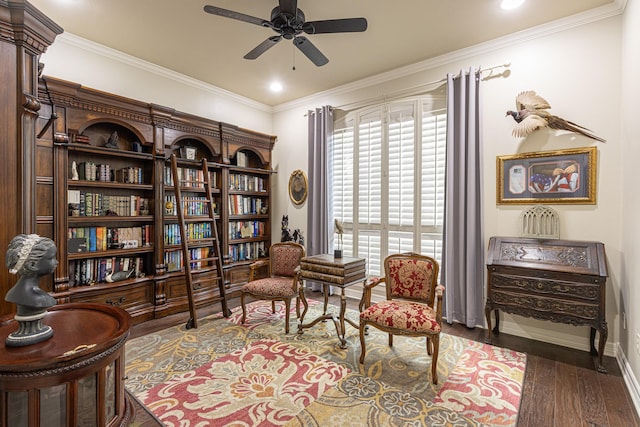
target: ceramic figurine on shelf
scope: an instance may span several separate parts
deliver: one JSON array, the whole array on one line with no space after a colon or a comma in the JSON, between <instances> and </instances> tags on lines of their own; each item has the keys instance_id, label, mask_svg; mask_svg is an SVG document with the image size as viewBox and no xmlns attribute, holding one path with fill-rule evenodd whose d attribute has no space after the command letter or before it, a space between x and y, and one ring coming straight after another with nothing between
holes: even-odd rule
<instances>
[{"instance_id":1,"label":"ceramic figurine on shelf","mask_svg":"<svg viewBox=\"0 0 640 427\"><path fill-rule=\"evenodd\" d=\"M291 233L291 231L288 225L288 215L283 215L281 225L281 229L282 233L281 238L281 242L284 242L293 241L293 237Z\"/></svg>"},{"instance_id":2,"label":"ceramic figurine on shelf","mask_svg":"<svg viewBox=\"0 0 640 427\"><path fill-rule=\"evenodd\" d=\"M344 229L342 224L336 217L334 220L334 224L335 232L338 236L336 243L336 247L334 250L334 258L342 258L342 253L343 239Z\"/></svg>"},{"instance_id":3,"label":"ceramic figurine on shelf","mask_svg":"<svg viewBox=\"0 0 640 427\"><path fill-rule=\"evenodd\" d=\"M78 170L77 169L77 165L75 161L72 161L71 172L71 180L79 180Z\"/></svg>"},{"instance_id":4,"label":"ceramic figurine on shelf","mask_svg":"<svg viewBox=\"0 0 640 427\"><path fill-rule=\"evenodd\" d=\"M104 147L118 149L119 147L119 136L117 132L118 131L114 131L109 137Z\"/></svg>"},{"instance_id":5,"label":"ceramic figurine on shelf","mask_svg":"<svg viewBox=\"0 0 640 427\"><path fill-rule=\"evenodd\" d=\"M51 327L42 325L42 320L47 313L46 309L56 304L56 300L38 286L40 277L52 274L58 264L56 257L57 253L57 248L51 239L34 234L20 234L12 239L7 250L6 264L11 274L16 274L20 276L17 282L7 293L5 297L6 301L16 304L17 308L17 313L14 318L19 324L19 329L8 336L5 345L14 347L32 344L51 338L53 331Z\"/></svg>"},{"instance_id":6,"label":"ceramic figurine on shelf","mask_svg":"<svg viewBox=\"0 0 640 427\"><path fill-rule=\"evenodd\" d=\"M293 233L292 240L297 243L302 244L300 245L304 246L304 237L302 231L299 229L295 229Z\"/></svg>"}]
</instances>

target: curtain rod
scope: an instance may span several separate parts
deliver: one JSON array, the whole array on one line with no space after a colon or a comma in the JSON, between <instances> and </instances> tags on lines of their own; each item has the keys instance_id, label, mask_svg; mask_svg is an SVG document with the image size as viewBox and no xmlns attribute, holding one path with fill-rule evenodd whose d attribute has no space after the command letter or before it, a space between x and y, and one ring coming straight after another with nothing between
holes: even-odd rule
<instances>
[{"instance_id":1,"label":"curtain rod","mask_svg":"<svg viewBox=\"0 0 640 427\"><path fill-rule=\"evenodd\" d=\"M406 92L422 88L426 89L432 85L447 82L447 77L443 78L426 83L424 83L393 92L388 94L384 94L371 98L362 101L346 104L339 106L331 107L334 109L343 109L352 106L357 106L360 108L370 106L373 101L386 100L392 100L402 96L418 95L425 92L416 92L404 93ZM493 74L493 70L500 68L507 68L511 65L510 61L505 63L486 68L478 67L478 73L490 72L488 77ZM458 73L454 78L461 76Z\"/></svg>"}]
</instances>

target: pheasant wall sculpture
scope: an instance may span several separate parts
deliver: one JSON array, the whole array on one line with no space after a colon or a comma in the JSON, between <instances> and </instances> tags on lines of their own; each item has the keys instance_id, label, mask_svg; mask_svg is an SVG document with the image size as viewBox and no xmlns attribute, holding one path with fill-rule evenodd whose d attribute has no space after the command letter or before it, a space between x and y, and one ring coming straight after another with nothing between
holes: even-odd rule
<instances>
[{"instance_id":1,"label":"pheasant wall sculpture","mask_svg":"<svg viewBox=\"0 0 640 427\"><path fill-rule=\"evenodd\" d=\"M518 137L525 137L540 128L546 127L558 130L564 130L580 134L592 139L602 142L606 140L592 134L590 130L582 126L549 113L547 109L551 108L548 102L534 91L524 91L517 95L516 100L517 111L507 111L506 115L510 115L517 123L512 132L513 136Z\"/></svg>"}]
</instances>

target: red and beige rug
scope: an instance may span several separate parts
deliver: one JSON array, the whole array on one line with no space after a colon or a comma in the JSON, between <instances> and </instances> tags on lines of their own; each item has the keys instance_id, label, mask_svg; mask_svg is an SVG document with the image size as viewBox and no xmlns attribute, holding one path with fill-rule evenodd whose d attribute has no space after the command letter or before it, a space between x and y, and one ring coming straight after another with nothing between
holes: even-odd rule
<instances>
[{"instance_id":1,"label":"red and beige rug","mask_svg":"<svg viewBox=\"0 0 640 427\"><path fill-rule=\"evenodd\" d=\"M424 339L396 337L392 348L388 347L386 334L372 329L367 338L367 357L364 365L359 365L360 344L357 330L347 325L347 349L340 349L333 322L320 323L298 335L295 316L291 316L291 334L284 335L284 316L282 304L274 315L269 301L249 303L247 325L240 325L241 311L237 308L229 318L214 316L199 320L199 328L187 330L181 325L131 340L126 346L126 387L167 426L193 427L210 426L312 426L339 425L362 426L419 426L430 425L465 426L516 426L526 362L524 354L444 334L441 338L438 366L439 385L432 385L430 375L430 356L426 355ZM313 301L305 322L323 313L321 304ZM348 317L357 320L357 312L348 310Z\"/></svg>"}]
</instances>

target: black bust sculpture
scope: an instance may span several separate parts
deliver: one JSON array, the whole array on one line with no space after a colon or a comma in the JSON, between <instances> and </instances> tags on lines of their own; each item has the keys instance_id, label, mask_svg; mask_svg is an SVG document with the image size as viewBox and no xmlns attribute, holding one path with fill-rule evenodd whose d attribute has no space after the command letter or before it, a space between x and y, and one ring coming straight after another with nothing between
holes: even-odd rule
<instances>
[{"instance_id":1,"label":"black bust sculpture","mask_svg":"<svg viewBox=\"0 0 640 427\"><path fill-rule=\"evenodd\" d=\"M16 274L20 276L17 282L6 294L5 300L16 304L17 312L15 319L19 324L19 329L7 338L6 345L15 347L33 344L53 337L53 331L51 327L42 325L42 320L46 314L46 309L56 304L56 300L38 286L40 277L53 273L58 264L56 257L57 253L57 248L51 239L34 234L20 234L12 239L6 254L6 264L11 274Z\"/></svg>"}]
</instances>

